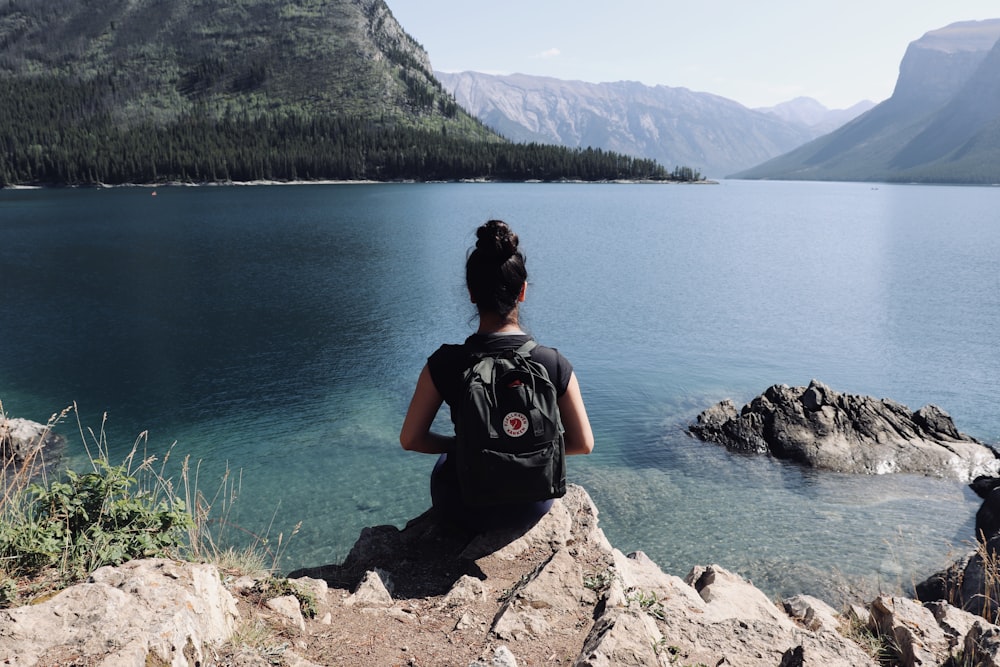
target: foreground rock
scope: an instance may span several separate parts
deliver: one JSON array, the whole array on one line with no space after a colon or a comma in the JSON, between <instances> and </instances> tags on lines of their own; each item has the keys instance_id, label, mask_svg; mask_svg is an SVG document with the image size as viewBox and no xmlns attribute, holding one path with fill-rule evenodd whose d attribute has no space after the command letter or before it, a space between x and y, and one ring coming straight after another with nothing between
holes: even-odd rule
<instances>
[{"instance_id":1,"label":"foreground rock","mask_svg":"<svg viewBox=\"0 0 1000 667\"><path fill-rule=\"evenodd\" d=\"M936 406L927 405L912 413L906 406L890 400L838 393L814 379L807 387L772 386L738 411L729 398L701 413L689 431L704 440L721 444L732 450L757 453L768 453L779 459L787 459L813 467L843 472L871 474L908 473L951 478L967 482L980 475L998 475L1000 461L993 450L977 440L958 431L949 415Z\"/></svg>"},{"instance_id":2,"label":"foreground rock","mask_svg":"<svg viewBox=\"0 0 1000 667\"><path fill-rule=\"evenodd\" d=\"M449 530L427 512L401 531L389 525L365 529L343 563L298 571L284 584L262 575L221 578L215 567L152 559L96 571L89 583L70 588L42 604L0 612L0 665L82 665L265 666L376 665L503 667L555 664L583 667L701 665L792 667L862 667L880 664L845 634L873 637L879 651L896 650L883 665L1000 665L1000 628L942 602L925 605L905 598L883 597L843 615L815 598L796 596L777 605L751 583L717 565L697 566L683 579L666 573L640 551L627 556L610 545L598 525L597 510L584 489L573 485L545 518L527 530L468 535Z\"/></svg>"},{"instance_id":3,"label":"foreground rock","mask_svg":"<svg viewBox=\"0 0 1000 667\"><path fill-rule=\"evenodd\" d=\"M236 624L237 610L234 598L223 586L216 567L203 564L179 563L167 560L145 560L97 569L88 583L76 585L41 603L0 612L0 664L21 667L39 665L167 665L182 667L208 664L206 647L229 639Z\"/></svg>"},{"instance_id":4,"label":"foreground rock","mask_svg":"<svg viewBox=\"0 0 1000 667\"><path fill-rule=\"evenodd\" d=\"M525 533L463 535L447 531L427 513L400 531L387 526L365 530L343 564L301 570L289 576L327 582L328 634L353 638L309 657L318 664L501 665L564 664L592 667L611 665L814 665L854 667L878 664L855 643L838 632L839 616L824 603L806 598L789 603L788 613L746 580L716 565L695 568L683 579L665 573L640 551L628 556L611 546L597 524L597 510L583 488L573 486L541 521ZM379 635L366 643L366 631L377 626Z\"/></svg>"}]
</instances>

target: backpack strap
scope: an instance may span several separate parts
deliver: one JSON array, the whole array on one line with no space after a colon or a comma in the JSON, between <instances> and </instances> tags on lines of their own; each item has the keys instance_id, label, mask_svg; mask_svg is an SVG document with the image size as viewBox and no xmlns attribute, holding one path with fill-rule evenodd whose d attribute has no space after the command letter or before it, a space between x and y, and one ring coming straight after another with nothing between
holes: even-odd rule
<instances>
[{"instance_id":1,"label":"backpack strap","mask_svg":"<svg viewBox=\"0 0 1000 667\"><path fill-rule=\"evenodd\" d=\"M543 434L545 425L542 412L536 407L531 410L529 417L535 437L539 437ZM520 356L526 359L530 357L531 351L537 347L538 343L534 339L530 339L514 351L515 355ZM531 372L531 389L533 393L536 390L535 385L535 372Z\"/></svg>"},{"instance_id":2,"label":"backpack strap","mask_svg":"<svg viewBox=\"0 0 1000 667\"><path fill-rule=\"evenodd\" d=\"M509 349L491 352L470 352L470 364L468 372L477 372L486 387L494 388L495 367L495 360L500 357L509 356L507 358L518 357L525 361L530 357L530 352L538 346L537 340L530 339L514 350ZM529 417L536 436L541 434L544 426L540 411L534 409ZM535 392L535 372L530 372L531 390ZM496 439L499 435L490 423L489 425L490 437ZM497 399L494 395L494 404Z\"/></svg>"},{"instance_id":3,"label":"backpack strap","mask_svg":"<svg viewBox=\"0 0 1000 667\"><path fill-rule=\"evenodd\" d=\"M534 339L530 339L515 350L515 353L522 356L530 356L531 349L532 350L539 345Z\"/></svg>"},{"instance_id":4,"label":"backpack strap","mask_svg":"<svg viewBox=\"0 0 1000 667\"><path fill-rule=\"evenodd\" d=\"M534 339L530 339L514 350L484 351L467 351L468 357L467 367L471 367L483 360L489 358L495 358L511 354L527 358L530 357L531 351L537 347L538 343ZM484 381L492 382L492 367L490 367L489 375L483 374Z\"/></svg>"}]
</instances>

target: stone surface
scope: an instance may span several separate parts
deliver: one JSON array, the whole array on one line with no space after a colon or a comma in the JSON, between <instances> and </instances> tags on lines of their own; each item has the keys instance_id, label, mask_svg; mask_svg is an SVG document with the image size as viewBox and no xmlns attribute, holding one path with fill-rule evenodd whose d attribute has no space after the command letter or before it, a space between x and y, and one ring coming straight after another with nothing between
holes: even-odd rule
<instances>
[{"instance_id":1,"label":"stone surface","mask_svg":"<svg viewBox=\"0 0 1000 667\"><path fill-rule=\"evenodd\" d=\"M670 649L657 650L662 644L663 637L652 618L643 613L630 610L615 609L598 618L586 640L579 658L575 663L575 667L607 667L620 666L643 667L649 665L670 665Z\"/></svg>"},{"instance_id":2,"label":"stone surface","mask_svg":"<svg viewBox=\"0 0 1000 667\"><path fill-rule=\"evenodd\" d=\"M448 628L450 646L469 645L469 657L451 664L489 664L491 642L503 642L520 664L540 664L557 659L579 665L651 665L692 664L768 665L791 664L855 667L876 664L855 644L828 628L832 621L810 629L792 619L747 580L715 564L694 568L686 580L664 572L641 551L627 556L612 547L597 524L598 511L582 487L571 486L566 497L557 501L550 513L530 529L460 537L441 529L427 514L400 531L385 528L365 529L343 565L308 569L297 574L326 578L332 589L354 587L353 578L366 568L385 570L397 584L390 608L364 610L390 620L414 603L414 584L407 582L414 572L436 583L433 603L407 635L408 659L424 664L414 652L424 629ZM816 600L812 617L832 613ZM349 620L334 608L334 625ZM439 657L428 664L449 664ZM391 633L379 641L393 642ZM398 626L386 625L387 634Z\"/></svg>"},{"instance_id":3,"label":"stone surface","mask_svg":"<svg viewBox=\"0 0 1000 667\"><path fill-rule=\"evenodd\" d=\"M838 632L841 625L841 620L837 611L823 601L811 596L800 594L784 600L783 605L785 612L793 619L808 629L816 631L821 630L829 632Z\"/></svg>"},{"instance_id":4,"label":"stone surface","mask_svg":"<svg viewBox=\"0 0 1000 667\"><path fill-rule=\"evenodd\" d=\"M302 615L298 599L293 595L287 595L269 599L265 603L268 608L277 613L279 617L284 619L290 625L297 628L301 631L305 631L305 621Z\"/></svg>"},{"instance_id":5,"label":"stone surface","mask_svg":"<svg viewBox=\"0 0 1000 667\"><path fill-rule=\"evenodd\" d=\"M517 663L516 658L506 646L502 645L495 649L492 659L488 662L476 661L469 663L469 667L517 667Z\"/></svg>"},{"instance_id":6,"label":"stone surface","mask_svg":"<svg viewBox=\"0 0 1000 667\"><path fill-rule=\"evenodd\" d=\"M495 618L492 630L500 639L517 639L529 636L540 638L547 636L552 631L551 616L583 616L582 610L592 610L596 600L594 592L584 587L582 568L566 549L560 549L535 573L521 586L512 591Z\"/></svg>"},{"instance_id":7,"label":"stone surface","mask_svg":"<svg viewBox=\"0 0 1000 667\"><path fill-rule=\"evenodd\" d=\"M376 569L366 573L363 579L354 593L345 602L346 606L377 607L391 607L393 603L393 598L386 583L389 579L385 574Z\"/></svg>"},{"instance_id":8,"label":"stone surface","mask_svg":"<svg viewBox=\"0 0 1000 667\"><path fill-rule=\"evenodd\" d=\"M227 640L235 628L237 611L234 599L222 584L215 566L157 559L130 562L118 567L103 567L94 572L89 583L73 586L41 604L0 611L0 658L6 658L6 665L60 664L60 658L69 652L77 656L102 659L100 664L121 665L159 664L186 667L206 663L207 645Z\"/></svg>"},{"instance_id":9,"label":"stone surface","mask_svg":"<svg viewBox=\"0 0 1000 667\"><path fill-rule=\"evenodd\" d=\"M933 615L938 625L948 639L950 647L955 651L960 650L963 638L967 637L977 624L982 624L983 618L957 608L942 601L925 602L924 607Z\"/></svg>"},{"instance_id":10,"label":"stone surface","mask_svg":"<svg viewBox=\"0 0 1000 667\"><path fill-rule=\"evenodd\" d=\"M993 450L975 439L960 433L947 413L935 406L925 406L914 412L891 400L838 393L814 379L807 387L772 386L738 411L734 403L728 399L702 412L688 432L704 440L721 444L732 450L770 454L779 459L787 459L812 467L852 473L879 474L900 472L952 478L965 482L981 475L996 475L1000 468L1000 461Z\"/></svg>"},{"instance_id":11,"label":"stone surface","mask_svg":"<svg viewBox=\"0 0 1000 667\"><path fill-rule=\"evenodd\" d=\"M684 581L695 589L706 603L704 619L711 622L718 622L735 619L743 621L760 621L766 623L772 623L785 630L796 630L796 624L762 592L745 579L716 565L694 567Z\"/></svg>"},{"instance_id":12,"label":"stone surface","mask_svg":"<svg viewBox=\"0 0 1000 667\"><path fill-rule=\"evenodd\" d=\"M695 566L685 579L664 572L641 551L626 556L610 545L597 523L597 509L583 488L571 486L566 496L556 502L550 517L524 529L491 535L459 535L437 524L432 515L424 515L400 530L388 527L365 529L344 563L301 571L293 583L315 596L315 618L303 618L293 596L259 599L265 574L225 577L252 633L265 626L271 631L254 649L244 645L222 643L231 635L238 614L214 567L156 560L95 571L92 582L70 588L42 605L0 612L0 663L18 666L66 664L107 665L348 665L493 666L560 664L593 667L619 665L737 665L741 667L874 667L878 662L842 633L839 614L821 601L802 594L776 605L750 582L718 565ZM903 598L879 597L867 608L858 604L844 611L847 619L860 619L884 637L882 645L900 647L892 664L956 666L950 659L962 651L979 665L995 665L1000 655L1000 628L942 602L922 604Z\"/></svg>"},{"instance_id":13,"label":"stone surface","mask_svg":"<svg viewBox=\"0 0 1000 667\"><path fill-rule=\"evenodd\" d=\"M980 667L1000 667L1000 628L993 626L976 623L966 636L963 645L964 653L967 663Z\"/></svg>"},{"instance_id":14,"label":"stone surface","mask_svg":"<svg viewBox=\"0 0 1000 667\"><path fill-rule=\"evenodd\" d=\"M875 629L884 636L893 638L896 646L905 665L942 665L952 656L952 645L944 631L938 624L932 612L916 601L905 598L880 596L871 604L872 623Z\"/></svg>"}]
</instances>

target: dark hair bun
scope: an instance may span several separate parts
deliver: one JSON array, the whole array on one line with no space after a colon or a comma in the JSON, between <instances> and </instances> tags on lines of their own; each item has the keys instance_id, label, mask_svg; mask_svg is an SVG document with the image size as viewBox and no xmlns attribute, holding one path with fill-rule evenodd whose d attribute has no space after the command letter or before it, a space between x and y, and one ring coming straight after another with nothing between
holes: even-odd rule
<instances>
[{"instance_id":1,"label":"dark hair bun","mask_svg":"<svg viewBox=\"0 0 1000 667\"><path fill-rule=\"evenodd\" d=\"M519 238L504 221L496 220L490 220L477 229L477 237L476 250L488 257L494 258L500 262L504 262L518 252Z\"/></svg>"}]
</instances>

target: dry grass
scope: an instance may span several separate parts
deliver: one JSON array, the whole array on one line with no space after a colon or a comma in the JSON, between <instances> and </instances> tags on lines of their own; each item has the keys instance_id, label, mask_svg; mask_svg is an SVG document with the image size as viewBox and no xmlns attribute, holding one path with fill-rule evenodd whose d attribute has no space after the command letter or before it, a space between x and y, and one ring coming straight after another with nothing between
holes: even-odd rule
<instances>
[{"instance_id":1,"label":"dry grass","mask_svg":"<svg viewBox=\"0 0 1000 667\"><path fill-rule=\"evenodd\" d=\"M83 427L75 404L50 417L23 461L15 461L13 456L5 456L0 476L3 493L0 503L0 528L21 530L17 537L21 546L28 545L27 550L15 550L0 559L0 607L23 603L73 583L104 562L97 561L80 563L70 558L72 545L66 542L64 555L57 563L38 568L24 567L23 557L15 554L30 553L38 494L57 488L57 493L66 493L47 464L45 444L55 428L67 420L72 412L76 417L76 428L94 474L122 483L113 502L121 502L122 497L143 512L169 512L171 517L180 518L181 538L167 555L216 565L222 570L244 574L277 571L290 540L300 529L298 524L288 537L280 533L273 541L269 536L274 520L260 533L248 530L232 521L233 509L241 490L242 476L227 469L214 494L208 496L199 489L201 461L193 465L189 456L182 460L180 475L180 494L167 470L176 442L160 457L149 452L147 432L140 432L120 466L108 465L110 449L106 434L107 414L103 415L98 431ZM0 445L7 436L7 417L0 402ZM37 553L52 553L51 536L38 531L36 539L49 541Z\"/></svg>"},{"instance_id":2,"label":"dry grass","mask_svg":"<svg viewBox=\"0 0 1000 667\"><path fill-rule=\"evenodd\" d=\"M974 598L975 608L981 616L991 623L996 624L1000 621L1000 554L990 546L984 538L976 541L976 554L981 561L983 578L981 589Z\"/></svg>"},{"instance_id":3,"label":"dry grass","mask_svg":"<svg viewBox=\"0 0 1000 667\"><path fill-rule=\"evenodd\" d=\"M183 462L181 476L185 501L193 519L188 538L191 559L210 562L226 569L250 573L267 570L273 573L279 571L281 561L288 547L288 543L299 531L302 522L297 523L287 540L282 532L273 541L270 537L277 511L272 515L271 520L262 533L254 532L240 525L232 520L233 511L242 491L242 471L235 473L227 466L218 487L210 498L200 490L201 460L193 465L188 455Z\"/></svg>"}]
</instances>

